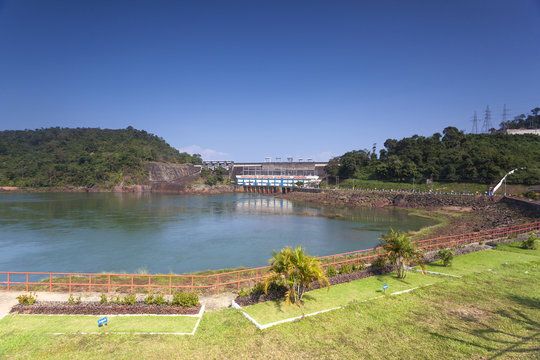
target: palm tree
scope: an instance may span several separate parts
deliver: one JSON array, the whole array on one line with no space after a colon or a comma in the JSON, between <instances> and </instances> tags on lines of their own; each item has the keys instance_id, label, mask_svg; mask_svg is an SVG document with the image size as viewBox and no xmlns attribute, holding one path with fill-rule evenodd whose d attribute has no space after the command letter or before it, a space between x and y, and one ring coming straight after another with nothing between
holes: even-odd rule
<instances>
[{"instance_id":1,"label":"palm tree","mask_svg":"<svg viewBox=\"0 0 540 360\"><path fill-rule=\"evenodd\" d=\"M287 247L278 252L273 251L273 257L269 260L271 267L270 272L263 278L264 290L267 295L270 284L276 283L286 287L285 300L288 305L294 304L300 307L304 293L310 288L313 281L317 280L322 288L325 285L330 286L329 282L324 273L317 259L305 253L303 248L300 246L295 249Z\"/></svg>"},{"instance_id":2,"label":"palm tree","mask_svg":"<svg viewBox=\"0 0 540 360\"><path fill-rule=\"evenodd\" d=\"M418 263L421 269L422 274L425 267L422 261L423 259L423 252L411 241L409 236L405 233L395 231L391 228L387 233L382 235L381 239L384 241L380 246L386 251L391 263L396 267L398 278L403 279L406 277L409 266L414 263Z\"/></svg>"}]
</instances>

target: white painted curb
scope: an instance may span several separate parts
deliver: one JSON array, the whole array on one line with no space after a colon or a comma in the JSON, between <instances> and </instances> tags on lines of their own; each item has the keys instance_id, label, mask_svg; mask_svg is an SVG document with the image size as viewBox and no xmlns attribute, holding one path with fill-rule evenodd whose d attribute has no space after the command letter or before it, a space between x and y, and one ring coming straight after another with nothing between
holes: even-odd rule
<instances>
[{"instance_id":1,"label":"white painted curb","mask_svg":"<svg viewBox=\"0 0 540 360\"><path fill-rule=\"evenodd\" d=\"M312 316L331 311L344 308L344 306L334 307L336 308L327 309L301 316L286 319L267 324L262 325L260 324L248 314L246 312L242 311L242 307L232 300L231 307L241 311L243 315L255 325L258 329L263 330L270 327L284 323L291 322L300 319L304 317ZM434 284L428 284L421 286L396 292L389 294L390 295L397 295L410 292L417 289L433 285ZM365 302L385 297L385 295L378 296L361 301L361 302Z\"/></svg>"},{"instance_id":2,"label":"white painted curb","mask_svg":"<svg viewBox=\"0 0 540 360\"><path fill-rule=\"evenodd\" d=\"M113 317L117 317L124 316L122 317L141 316L152 316L175 317L194 317L198 318L193 331L189 333L158 332L92 332L70 333L52 333L52 335L71 335L75 334L82 335L115 334L128 335L195 335L205 310L205 306L203 303L200 310L198 314L173 314L169 315L159 314L127 314L105 315L87 315L49 314L44 314L40 316L92 316L97 317L102 316ZM18 316L24 315L31 316L40 315L38 314L18 314ZM5 314L0 317L0 321L4 317L10 314Z\"/></svg>"},{"instance_id":3,"label":"white painted curb","mask_svg":"<svg viewBox=\"0 0 540 360\"><path fill-rule=\"evenodd\" d=\"M451 277L460 278L463 276L454 275L443 273L431 271L424 270L423 272L425 273L438 275ZM418 271L416 272L421 272L423 271L419 269L409 268L409 270Z\"/></svg>"}]
</instances>

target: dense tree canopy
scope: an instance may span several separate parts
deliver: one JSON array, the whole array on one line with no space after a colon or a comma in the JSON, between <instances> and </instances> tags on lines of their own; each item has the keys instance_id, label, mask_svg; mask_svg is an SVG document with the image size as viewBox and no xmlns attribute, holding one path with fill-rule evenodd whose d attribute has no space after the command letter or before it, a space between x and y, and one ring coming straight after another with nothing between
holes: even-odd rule
<instances>
[{"instance_id":1,"label":"dense tree canopy","mask_svg":"<svg viewBox=\"0 0 540 360\"><path fill-rule=\"evenodd\" d=\"M523 114L516 116L513 120L509 121L501 122L500 127L501 130L512 129L540 129L540 107L535 107L537 108L532 109L528 115Z\"/></svg>"},{"instance_id":2,"label":"dense tree canopy","mask_svg":"<svg viewBox=\"0 0 540 360\"><path fill-rule=\"evenodd\" d=\"M352 151L330 161L326 169L331 177L339 176L341 180L349 178L383 180L405 182L418 181L422 179L432 179L436 181L491 183L497 181L507 172L515 168L527 167L527 170L517 172L507 180L516 183L532 184L540 182L540 135L508 135L503 133L487 134L466 134L454 127L447 127L442 134L436 133L429 137L415 135L400 140L388 139L384 144L385 149L381 150L378 158L369 150Z\"/></svg>"},{"instance_id":3,"label":"dense tree canopy","mask_svg":"<svg viewBox=\"0 0 540 360\"><path fill-rule=\"evenodd\" d=\"M113 185L125 180L129 183L134 183L145 179L144 163L154 161L174 163L201 163L200 155L192 155L181 153L160 138L143 130L136 130L131 127L116 130L92 128L55 128L0 132L0 186L42 187L70 185L74 186Z\"/></svg>"}]
</instances>

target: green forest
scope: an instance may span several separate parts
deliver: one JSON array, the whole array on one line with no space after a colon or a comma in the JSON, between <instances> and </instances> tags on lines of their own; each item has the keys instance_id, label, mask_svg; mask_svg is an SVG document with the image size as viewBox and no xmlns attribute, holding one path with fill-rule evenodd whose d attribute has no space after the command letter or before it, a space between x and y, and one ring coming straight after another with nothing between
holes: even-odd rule
<instances>
[{"instance_id":1,"label":"green forest","mask_svg":"<svg viewBox=\"0 0 540 360\"><path fill-rule=\"evenodd\" d=\"M127 185L142 182L148 177L143 165L148 162L189 163L201 163L201 157L197 154L192 155L180 152L168 144L160 137L131 127L123 129L75 128L62 128L57 127L35 130L9 130L0 132L0 186L34 187L82 186L89 187L96 185L109 187L118 184L123 180Z\"/></svg>"},{"instance_id":2,"label":"green forest","mask_svg":"<svg viewBox=\"0 0 540 360\"><path fill-rule=\"evenodd\" d=\"M426 179L441 182L467 182L483 184L492 184L498 181L509 171L516 168L525 168L508 177L508 183L531 184L540 184L540 135L508 135L501 131L490 134L466 134L454 127L446 127L442 134L436 133L429 137L415 135L399 140L391 139L385 140L384 147L377 156L375 145L372 150L357 150L348 152L331 160L326 168L327 172L331 178L339 177L340 181L347 179L378 180L400 182L419 182ZM507 128L514 124L504 124Z\"/></svg>"}]
</instances>

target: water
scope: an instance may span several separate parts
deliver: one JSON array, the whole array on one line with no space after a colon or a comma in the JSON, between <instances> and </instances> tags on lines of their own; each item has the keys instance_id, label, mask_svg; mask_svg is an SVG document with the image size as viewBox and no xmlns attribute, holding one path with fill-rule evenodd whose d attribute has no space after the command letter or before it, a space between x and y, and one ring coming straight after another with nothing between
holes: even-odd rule
<instances>
[{"instance_id":1,"label":"water","mask_svg":"<svg viewBox=\"0 0 540 360\"><path fill-rule=\"evenodd\" d=\"M390 227L402 230L415 230L435 223L430 220L409 215L396 209L370 209L346 210L294 204L290 201L254 194L230 194L215 196L196 196L157 194L125 194L48 193L44 194L0 194L0 271L87 272L116 272L183 273L211 269L264 266L274 251L287 246L303 245L309 254L321 256L374 247L379 241L380 234Z\"/></svg>"}]
</instances>

